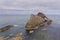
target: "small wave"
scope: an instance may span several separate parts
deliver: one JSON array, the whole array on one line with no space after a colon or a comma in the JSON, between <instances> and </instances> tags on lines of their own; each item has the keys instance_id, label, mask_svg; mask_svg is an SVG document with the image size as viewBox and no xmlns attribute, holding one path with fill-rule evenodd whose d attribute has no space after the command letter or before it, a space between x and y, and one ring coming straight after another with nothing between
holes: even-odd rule
<instances>
[{"instance_id":1,"label":"small wave","mask_svg":"<svg viewBox=\"0 0 60 40\"><path fill-rule=\"evenodd\" d=\"M20 25L13 25L14 27L18 27Z\"/></svg>"}]
</instances>

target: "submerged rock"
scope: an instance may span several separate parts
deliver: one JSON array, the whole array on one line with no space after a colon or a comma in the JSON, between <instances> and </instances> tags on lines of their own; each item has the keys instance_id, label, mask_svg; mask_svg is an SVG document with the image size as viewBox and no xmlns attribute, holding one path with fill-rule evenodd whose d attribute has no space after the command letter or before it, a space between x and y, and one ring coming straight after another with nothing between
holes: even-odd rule
<instances>
[{"instance_id":1,"label":"submerged rock","mask_svg":"<svg viewBox=\"0 0 60 40\"><path fill-rule=\"evenodd\" d=\"M35 31L31 31L29 32L30 34L34 32Z\"/></svg>"},{"instance_id":2,"label":"submerged rock","mask_svg":"<svg viewBox=\"0 0 60 40\"><path fill-rule=\"evenodd\" d=\"M8 25L2 28L0 28L0 32L4 32L4 31L8 30L14 26L12 25Z\"/></svg>"}]
</instances>

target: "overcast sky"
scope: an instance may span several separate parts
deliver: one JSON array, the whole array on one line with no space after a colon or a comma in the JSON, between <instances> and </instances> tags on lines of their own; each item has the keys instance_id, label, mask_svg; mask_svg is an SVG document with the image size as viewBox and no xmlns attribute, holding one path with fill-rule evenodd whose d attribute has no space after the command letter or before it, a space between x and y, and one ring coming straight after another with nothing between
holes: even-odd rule
<instances>
[{"instance_id":1,"label":"overcast sky","mask_svg":"<svg viewBox=\"0 0 60 40\"><path fill-rule=\"evenodd\" d=\"M46 9L46 11L55 10L59 10L56 12L60 12L60 0L0 0L0 9L10 9L23 10L41 10L45 11Z\"/></svg>"}]
</instances>

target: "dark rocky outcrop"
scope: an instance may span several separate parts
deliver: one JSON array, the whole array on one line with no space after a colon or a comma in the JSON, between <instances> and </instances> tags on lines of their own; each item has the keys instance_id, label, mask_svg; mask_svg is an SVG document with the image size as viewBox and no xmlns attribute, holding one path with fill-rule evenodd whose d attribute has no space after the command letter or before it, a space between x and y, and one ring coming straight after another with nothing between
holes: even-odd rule
<instances>
[{"instance_id":1,"label":"dark rocky outcrop","mask_svg":"<svg viewBox=\"0 0 60 40\"><path fill-rule=\"evenodd\" d=\"M0 32L4 32L4 31L8 30L14 26L12 25L8 25L2 28L0 28Z\"/></svg>"}]
</instances>

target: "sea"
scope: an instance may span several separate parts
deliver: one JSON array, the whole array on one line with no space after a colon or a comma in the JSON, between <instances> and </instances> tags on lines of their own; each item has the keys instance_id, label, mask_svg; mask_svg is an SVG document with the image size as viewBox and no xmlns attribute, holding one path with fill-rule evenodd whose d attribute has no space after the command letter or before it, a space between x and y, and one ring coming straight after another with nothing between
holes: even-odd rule
<instances>
[{"instance_id":1,"label":"sea","mask_svg":"<svg viewBox=\"0 0 60 40\"><path fill-rule=\"evenodd\" d=\"M32 14L20 14L18 15L0 15L0 28L1 28L7 25L15 25L15 26L8 30L3 32L0 32L0 36L4 36L6 39L7 37L7 39L12 37L18 33L22 33L22 36L23 40L60 40L60 15L47 15L48 18L52 19L52 24L50 25L45 25L43 28L47 29L46 30L42 30L42 28L37 29L38 30L34 30L36 31L31 34L28 34L25 30L25 26L31 15Z\"/></svg>"}]
</instances>

